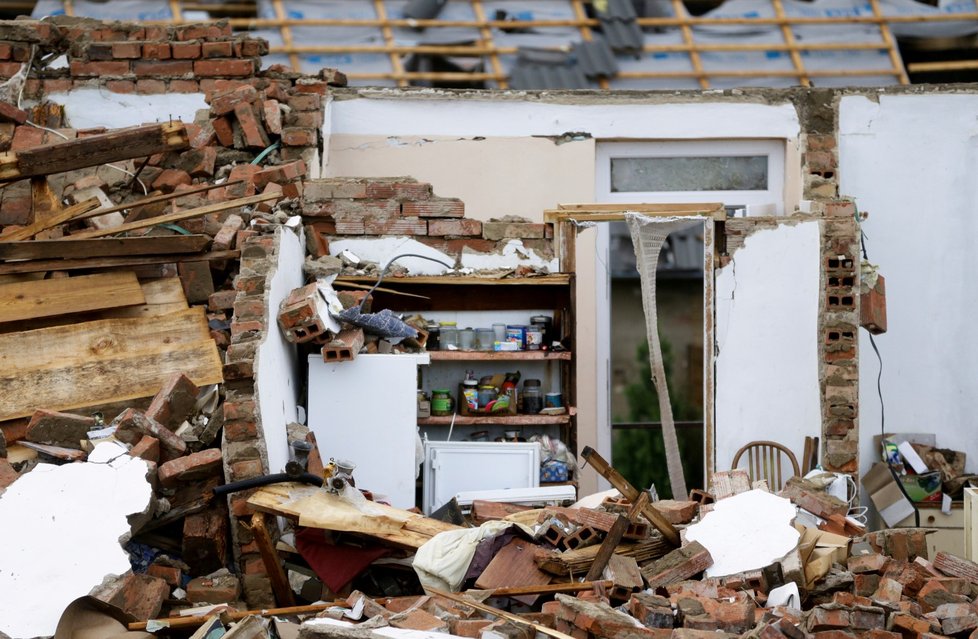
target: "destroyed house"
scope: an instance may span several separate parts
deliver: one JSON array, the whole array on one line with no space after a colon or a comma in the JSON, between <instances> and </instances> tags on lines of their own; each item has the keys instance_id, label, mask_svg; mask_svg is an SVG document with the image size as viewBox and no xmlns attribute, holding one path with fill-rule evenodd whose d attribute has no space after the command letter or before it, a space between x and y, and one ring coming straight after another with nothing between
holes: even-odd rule
<instances>
[{"instance_id":1,"label":"destroyed house","mask_svg":"<svg viewBox=\"0 0 978 639\"><path fill-rule=\"evenodd\" d=\"M79 636L87 623L116 634L281 636L660 637L753 636L826 639L943 636L973 638L978 627L975 504L972 350L966 331L974 302L967 270L973 212L971 135L978 99L974 85L649 91L504 91L349 86L342 68L301 73L264 62L270 43L220 22L169 24L60 18L0 21L0 547L0 632L10 637ZM622 418L622 401L647 410Z\"/></svg>"}]
</instances>

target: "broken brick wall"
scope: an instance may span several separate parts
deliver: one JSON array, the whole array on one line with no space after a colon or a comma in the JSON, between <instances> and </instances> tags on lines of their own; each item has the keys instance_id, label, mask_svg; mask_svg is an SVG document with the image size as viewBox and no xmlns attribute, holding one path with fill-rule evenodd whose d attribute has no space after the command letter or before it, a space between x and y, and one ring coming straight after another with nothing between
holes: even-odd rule
<instances>
[{"instance_id":1,"label":"broken brick wall","mask_svg":"<svg viewBox=\"0 0 978 639\"><path fill-rule=\"evenodd\" d=\"M463 262L463 255L490 254L500 251L512 240L518 240L524 248L533 251L546 261L553 258L552 226L517 218L502 218L485 222L465 217L465 204L459 199L435 196L430 184L419 182L409 177L384 178L327 178L306 182L303 195L301 212L306 226L310 252L317 256L330 254L330 242L352 238L365 239L395 236L411 238L444 254L451 261Z\"/></svg>"}]
</instances>

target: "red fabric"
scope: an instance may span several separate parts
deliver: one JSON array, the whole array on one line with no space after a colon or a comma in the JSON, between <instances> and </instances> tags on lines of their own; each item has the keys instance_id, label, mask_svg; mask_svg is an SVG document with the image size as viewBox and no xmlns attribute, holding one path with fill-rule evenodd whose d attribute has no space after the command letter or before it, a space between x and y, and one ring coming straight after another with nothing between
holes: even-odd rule
<instances>
[{"instance_id":1,"label":"red fabric","mask_svg":"<svg viewBox=\"0 0 978 639\"><path fill-rule=\"evenodd\" d=\"M334 592L338 592L376 560L389 554L391 550L379 546L371 547L337 546L330 543L325 539L323 530L314 528L301 528L296 535L296 546L300 554L326 586Z\"/></svg>"}]
</instances>

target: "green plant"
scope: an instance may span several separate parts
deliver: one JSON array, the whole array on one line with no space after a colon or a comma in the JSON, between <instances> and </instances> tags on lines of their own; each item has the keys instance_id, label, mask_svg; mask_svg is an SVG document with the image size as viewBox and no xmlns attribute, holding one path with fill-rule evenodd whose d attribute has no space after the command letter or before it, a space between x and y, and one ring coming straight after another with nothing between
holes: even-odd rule
<instances>
[{"instance_id":1,"label":"green plant","mask_svg":"<svg viewBox=\"0 0 978 639\"><path fill-rule=\"evenodd\" d=\"M618 429L613 431L612 450L613 464L635 487L646 488L654 484L661 498L673 497L665 461L665 446L661 429ZM629 409L629 421L642 423L659 421L661 412L656 392L652 384L648 342L642 342L635 351L640 372L639 379L626 387L625 394ZM688 486L692 488L702 487L704 448L703 434L701 430L681 429L677 435L682 456L684 473ZM663 340L661 344L664 367L669 384L673 412L675 421L699 420L702 416L697 408L691 405L673 389L677 387L673 380L674 356L670 343ZM681 500L687 496L677 496Z\"/></svg>"}]
</instances>

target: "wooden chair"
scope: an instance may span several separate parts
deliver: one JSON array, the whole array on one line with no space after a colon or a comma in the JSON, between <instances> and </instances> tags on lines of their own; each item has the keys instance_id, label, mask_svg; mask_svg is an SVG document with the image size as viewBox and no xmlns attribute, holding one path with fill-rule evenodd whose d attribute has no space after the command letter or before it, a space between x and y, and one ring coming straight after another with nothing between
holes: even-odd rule
<instances>
[{"instance_id":1,"label":"wooden chair","mask_svg":"<svg viewBox=\"0 0 978 639\"><path fill-rule=\"evenodd\" d=\"M800 467L794 454L786 447L776 442L770 441L755 441L747 444L738 450L733 459L731 469L737 469L742 456L746 454L747 458L747 471L752 482L766 479L771 492L779 492L788 478L800 475ZM783 472L785 464L781 462L785 456L790 464L792 473L785 478Z\"/></svg>"}]
</instances>

